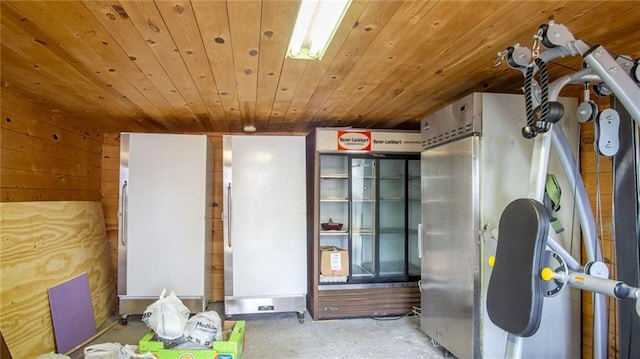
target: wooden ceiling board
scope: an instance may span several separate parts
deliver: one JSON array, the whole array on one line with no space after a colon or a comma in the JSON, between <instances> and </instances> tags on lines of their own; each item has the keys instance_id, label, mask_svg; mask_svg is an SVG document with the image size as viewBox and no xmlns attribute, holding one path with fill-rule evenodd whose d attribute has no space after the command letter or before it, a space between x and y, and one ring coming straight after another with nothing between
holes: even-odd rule
<instances>
[{"instance_id":1,"label":"wooden ceiling board","mask_svg":"<svg viewBox=\"0 0 640 359\"><path fill-rule=\"evenodd\" d=\"M286 132L303 132L307 130L308 124L316 110L327 98L321 94L325 88L322 84L325 80L334 81L339 77L335 75L329 75L330 66L338 63L341 58L349 58L351 54L342 51L344 43L351 33L352 25L356 23L367 3L363 2L355 2L350 5L349 11L345 15L321 61L308 61L286 57L283 75L280 80L277 96L272 113L268 130Z\"/></svg>"},{"instance_id":2,"label":"wooden ceiling board","mask_svg":"<svg viewBox=\"0 0 640 359\"><path fill-rule=\"evenodd\" d=\"M495 58L482 59L477 57L477 49L483 46L483 36L502 15L499 8L505 4L495 2L488 6L475 2L468 2L466 7L455 7L460 16L446 21L442 14L452 12L452 8L436 8L433 17L427 18L424 31L425 37L421 44L412 54L409 60L402 62L411 66L398 68L395 72L386 78L384 83L377 87L368 97L371 101L383 101L376 108L378 113L372 113L365 109L372 108L371 103L364 107L363 118L372 119L376 124L383 123L398 125L403 122L413 120L417 122L428 104L423 95L426 88L431 92L433 97L441 100L443 91L452 86L463 84L467 87L464 94L482 89L470 88L466 81L469 77L463 73L470 67L474 67L480 72L492 65ZM395 109L399 106L406 108L404 117L396 117ZM480 20L473 24L468 24L469 14L477 15ZM456 71L450 71L453 63L457 64ZM446 29L455 28L455 33ZM409 48L404 52L411 52ZM412 61L417 58L422 60Z\"/></svg>"},{"instance_id":3,"label":"wooden ceiling board","mask_svg":"<svg viewBox=\"0 0 640 359\"><path fill-rule=\"evenodd\" d=\"M74 26L68 26L69 35L68 39L75 42L72 46L84 51L91 56L87 58L87 63L93 63L96 74L104 74L108 88L113 83L117 83L123 88L122 92L124 96L140 106L145 113L149 113L154 119L161 120L165 126L170 124L170 114L165 112L169 104L148 79L145 73L140 70L116 41L93 16L86 6L80 2L74 1L67 1L55 6L50 6L52 14L58 18L66 16L71 20L66 23Z\"/></svg>"},{"instance_id":4,"label":"wooden ceiling board","mask_svg":"<svg viewBox=\"0 0 640 359\"><path fill-rule=\"evenodd\" d=\"M192 3L195 15L201 34L202 39L216 83L218 93L220 97L226 118L228 132L238 132L242 130L239 105L235 77L235 73L229 70L233 68L233 57L231 47L231 38L226 3L222 1L197 1Z\"/></svg>"},{"instance_id":5,"label":"wooden ceiling board","mask_svg":"<svg viewBox=\"0 0 640 359\"><path fill-rule=\"evenodd\" d=\"M499 12L504 14L507 10L513 11L511 17L513 21L510 26L505 25L496 19L495 23L503 26L493 26L484 31L474 31L478 35L475 39L480 40L473 51L456 51L464 61L449 64L445 67L442 79L447 85L442 88L440 100L444 102L450 102L460 98L463 92L483 91L506 92L518 93L523 84L524 79L521 73L507 68L506 63L497 68L492 67L496 57L495 53L520 42L521 46L533 47L533 34L529 25L531 18L541 18L550 14L559 14L560 18L569 17L570 13L587 11L596 4L570 1L561 6L559 2L542 2L537 10L538 14L530 8L526 2L520 2L520 7L515 8L510 4ZM552 80L570 72L566 66L575 70L579 69L581 65L581 59L577 57L555 60L548 65ZM397 106L413 108L420 105L420 98L410 102L397 102ZM425 88L436 81L433 77L423 76L421 88ZM636 59L640 48L632 42L625 45L629 47L635 47ZM509 77L509 81L501 82L499 86L494 85L495 81L502 78ZM602 9L597 13L604 13L614 11L610 8ZM581 93L581 87L573 95L578 97ZM628 4L616 4L625 6L619 10L626 8ZM467 39L468 43L472 41L471 37ZM577 38L580 37L574 32ZM471 16L476 13L466 15Z\"/></svg>"},{"instance_id":6,"label":"wooden ceiling board","mask_svg":"<svg viewBox=\"0 0 640 359\"><path fill-rule=\"evenodd\" d=\"M358 50L343 46L362 13L368 4L364 2L352 2L332 40L321 61L305 61L306 65L300 81L305 86L298 86L291 102L290 109L285 114L283 131L305 132L313 119L313 115L326 99L332 86L321 86L322 81L340 81L335 75L329 76L328 72L334 73L335 69L330 69L334 62L339 65L339 58L348 59ZM304 60L291 60L297 62L301 62Z\"/></svg>"},{"instance_id":7,"label":"wooden ceiling board","mask_svg":"<svg viewBox=\"0 0 640 359\"><path fill-rule=\"evenodd\" d=\"M278 88L280 75L282 72L288 44L290 39L290 35L294 25L294 21L283 21L282 14L288 14L285 19L294 19L298 9L297 3L293 2L271 1L263 3L260 37L258 76L255 122L256 127L262 130L266 130L270 124L270 115L272 111L276 92Z\"/></svg>"},{"instance_id":8,"label":"wooden ceiling board","mask_svg":"<svg viewBox=\"0 0 640 359\"><path fill-rule=\"evenodd\" d=\"M349 10L345 15L342 22L331 40L331 45L325 52L321 61L309 61L285 57L282 75L279 80L279 85L269 122L268 131L279 132L304 132L308 130L308 122L311 118L316 108L324 102L325 98L317 95L323 90L322 81L326 79L336 82L337 76L329 76L327 72L330 66L338 62L341 57L349 58L350 53L340 52L343 45L364 8L368 6L366 2L359 1L351 4Z\"/></svg>"},{"instance_id":9,"label":"wooden ceiling board","mask_svg":"<svg viewBox=\"0 0 640 359\"><path fill-rule=\"evenodd\" d=\"M100 118L95 113L96 109L103 108L106 97L102 97L79 99L68 96L68 86L66 82L55 83L51 78L45 78L38 80L38 74L34 75L31 71L31 64L22 58L16 59L12 56L13 52L2 47L2 61L15 61L26 66L23 72L22 67L14 66L4 70L6 74L16 78L23 76L25 80L16 85L16 80L3 84L19 92L3 90L2 94L3 101L10 94L17 95L38 103L43 104L50 108L49 116L53 116L58 113L72 113L77 117L81 117L93 122ZM157 130L157 126L153 125L155 121L143 120L131 117L131 111L123 111L113 110L108 115L110 120L115 122L116 119L126 117L127 121L123 125L140 122L141 126L135 126L140 130ZM76 82L74 86L82 87ZM20 72L14 76L13 75L16 71ZM24 74L28 74L27 78Z\"/></svg>"},{"instance_id":10,"label":"wooden ceiling board","mask_svg":"<svg viewBox=\"0 0 640 359\"><path fill-rule=\"evenodd\" d=\"M87 1L83 3L96 19L115 40L129 58L147 78L155 89L157 89L161 97L158 101L169 103L165 113L171 119L196 120L195 115L187 104L185 99L180 93L142 37L138 35L137 29L129 18L121 15L115 9L122 11L118 1ZM179 128L179 121L174 121L175 125Z\"/></svg>"},{"instance_id":11,"label":"wooden ceiling board","mask_svg":"<svg viewBox=\"0 0 640 359\"><path fill-rule=\"evenodd\" d=\"M309 126L303 123L307 121L313 121L319 123L326 121L324 113L334 102L347 99L351 94L336 93L362 56L402 4L401 2L368 2L357 19L350 24L343 21L340 30L347 28L349 32L322 80L304 110L304 117L299 119L297 129L302 129Z\"/></svg>"},{"instance_id":12,"label":"wooden ceiling board","mask_svg":"<svg viewBox=\"0 0 640 359\"><path fill-rule=\"evenodd\" d=\"M289 128L290 124L285 122L285 116L289 113L289 109L299 86L302 82L303 76L307 67L311 64L307 61L303 61L289 58L286 58L283 65L283 70L279 79L268 124L268 130L276 132L279 131L285 131Z\"/></svg>"},{"instance_id":13,"label":"wooden ceiling board","mask_svg":"<svg viewBox=\"0 0 640 359\"><path fill-rule=\"evenodd\" d=\"M1 2L2 70L0 75L3 91L47 105L51 110L85 119L103 132L138 131L167 132L240 132L245 124L255 124L259 132L305 132L319 126L350 126L368 128L419 129L419 119L473 91L520 92L523 80L522 74L505 66L493 67L497 53L517 43L532 48L532 38L539 26L552 19L566 26L578 38L590 44L601 44L611 53L640 58L640 1L474 1L354 0L321 61L294 60L285 56L299 0L142 1L96 0L76 1L5 1ZM579 58L555 59L548 67L555 78L583 66Z\"/></svg>"},{"instance_id":14,"label":"wooden ceiling board","mask_svg":"<svg viewBox=\"0 0 640 359\"><path fill-rule=\"evenodd\" d=\"M195 119L189 119L182 124L182 128L188 128L192 131L202 131L206 129L206 123L202 123L200 119L206 119L210 113L180 53L178 48L155 3L150 1L120 1L118 9L118 16L130 19L137 30L138 34L130 34L130 36L141 36L160 63L169 77L180 93L195 116Z\"/></svg>"},{"instance_id":15,"label":"wooden ceiling board","mask_svg":"<svg viewBox=\"0 0 640 359\"><path fill-rule=\"evenodd\" d=\"M504 65L494 69L495 53L520 41L522 46L533 47L533 33L530 28L528 18L538 18L563 11L588 11L593 4L569 2L569 6L563 7L560 3L544 2L537 7L538 15L531 11L531 5L525 1L518 4L507 3L500 8L495 8L495 13L471 28L454 43L459 45L447 48L447 52L438 55L441 71L425 75L415 74L414 78L419 80L406 88L412 96L386 101L388 105L384 116L377 119L377 123L395 124L390 118L398 107L417 109L416 117L429 110L423 106L421 92L430 85L439 84L438 88L430 88L439 103L444 104L475 91L518 92L523 83L522 75ZM567 69L549 64L550 71L557 70L552 79L566 73ZM511 23L500 22L501 18L509 10L517 21ZM503 76L509 77L508 85L493 86L492 82ZM461 12L459 16L467 18L478 13L478 8L469 13ZM572 62L580 67L580 59L573 57L567 59ZM484 2L474 3L474 5L482 6ZM491 7L495 7L495 3L491 2ZM566 62L563 58L559 62ZM636 53L640 50L636 47Z\"/></svg>"},{"instance_id":16,"label":"wooden ceiling board","mask_svg":"<svg viewBox=\"0 0 640 359\"><path fill-rule=\"evenodd\" d=\"M204 126L203 130L220 132L229 129L225 122L225 114L221 102L219 93L208 59L197 22L190 1L161 1L156 4L184 62L207 109L207 114L196 115Z\"/></svg>"},{"instance_id":17,"label":"wooden ceiling board","mask_svg":"<svg viewBox=\"0 0 640 359\"><path fill-rule=\"evenodd\" d=\"M238 97L241 120L243 126L255 124L257 89L257 85L260 43L260 28L262 12L262 6L261 2L253 1L246 2L238 1L227 1L227 11L229 20L231 37L231 44L234 62L234 66L233 70L236 75L236 82Z\"/></svg>"},{"instance_id":18,"label":"wooden ceiling board","mask_svg":"<svg viewBox=\"0 0 640 359\"><path fill-rule=\"evenodd\" d=\"M342 101L338 101L332 106L327 106L324 110L323 117L334 120L341 120L332 114L339 113L347 113L349 118L341 121L354 122L355 126L360 126L359 122L369 118L366 114L374 118L375 113L367 113L379 109L381 99L374 95L373 103L367 99L370 93L375 92L397 96L404 92L403 88L394 89L383 86L384 83L398 83L409 82L413 79L408 75L415 67L419 69L420 65L410 65L411 61L422 64L427 60L425 48L430 48L429 44L421 43L422 38L429 34L434 22L440 22L434 18L439 18L436 2L407 3L413 5L400 12L384 27L384 31L368 49L364 57L366 61L359 62L349 74L349 78L344 81L347 86L339 89L335 92L344 94ZM445 43L435 38L434 43ZM405 19L412 19L408 23ZM348 95L348 100L343 99Z\"/></svg>"},{"instance_id":19,"label":"wooden ceiling board","mask_svg":"<svg viewBox=\"0 0 640 359\"><path fill-rule=\"evenodd\" d=\"M2 2L2 76L5 87L10 86L19 90L19 92L29 94L39 102L48 103L55 109L63 109L81 114L91 115L95 110L104 106L104 101L109 101L113 106L113 114L131 117L131 112L139 109L132 102L120 100L119 93L98 80L87 70L76 64L71 62L73 58L65 53L52 39L36 28L32 23L10 8ZM19 41L30 37L33 41ZM40 80L27 80L31 78Z\"/></svg>"},{"instance_id":20,"label":"wooden ceiling board","mask_svg":"<svg viewBox=\"0 0 640 359\"><path fill-rule=\"evenodd\" d=\"M158 122L160 130L168 129L160 124L165 118L162 112L147 98L140 91L143 85L135 83L136 79L146 81L144 77L139 75L136 66L120 68L123 64L115 61L118 57L111 52L121 50L112 46L108 46L111 37L100 32L95 22L91 23L84 15L77 12L76 5L83 5L77 2L36 2L34 6L29 2L18 2L10 3L23 16L27 18L39 28L38 32L45 32L47 37L46 43L57 55L62 56L81 72L90 76L102 86L112 88L129 108L146 118L150 122ZM102 105L103 109L110 107L110 101Z\"/></svg>"},{"instance_id":21,"label":"wooden ceiling board","mask_svg":"<svg viewBox=\"0 0 640 359\"><path fill-rule=\"evenodd\" d=\"M32 67L31 63L17 54L13 51L2 46L2 61L14 61L20 65L5 69L5 73L15 79L21 79L11 81L8 85L15 89L19 89L21 93L29 93L31 98L40 103L50 103L54 104L52 109L56 109L55 103L63 103L77 109L83 113L90 113L93 107L101 106L98 102L98 98L92 98L83 103L79 99L71 98L64 93L68 87L64 80L55 79L46 75L44 71L34 72L28 67ZM43 83L47 87L42 87Z\"/></svg>"}]
</instances>

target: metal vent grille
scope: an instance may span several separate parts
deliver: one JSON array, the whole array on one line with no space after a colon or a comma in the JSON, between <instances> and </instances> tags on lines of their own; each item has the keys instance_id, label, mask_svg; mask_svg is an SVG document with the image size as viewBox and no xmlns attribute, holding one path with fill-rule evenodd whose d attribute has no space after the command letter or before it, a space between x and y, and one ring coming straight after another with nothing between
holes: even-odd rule
<instances>
[{"instance_id":1,"label":"metal vent grille","mask_svg":"<svg viewBox=\"0 0 640 359\"><path fill-rule=\"evenodd\" d=\"M449 142L456 139L469 136L474 133L474 125L470 123L465 125L445 132L440 134L434 134L434 136L422 139L422 148L427 148L435 146L441 144Z\"/></svg>"},{"instance_id":2,"label":"metal vent grille","mask_svg":"<svg viewBox=\"0 0 640 359\"><path fill-rule=\"evenodd\" d=\"M435 112L421 121L421 140L422 150L444 144L462 138L480 134L482 130L482 104L481 93L473 93Z\"/></svg>"}]
</instances>

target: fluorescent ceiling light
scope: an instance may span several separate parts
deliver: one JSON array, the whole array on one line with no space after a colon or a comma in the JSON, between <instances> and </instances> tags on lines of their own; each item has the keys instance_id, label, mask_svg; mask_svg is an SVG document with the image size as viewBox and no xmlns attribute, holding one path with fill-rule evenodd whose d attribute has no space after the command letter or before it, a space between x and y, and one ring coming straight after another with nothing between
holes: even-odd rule
<instances>
[{"instance_id":1,"label":"fluorescent ceiling light","mask_svg":"<svg viewBox=\"0 0 640 359\"><path fill-rule=\"evenodd\" d=\"M301 0L300 8L297 17L287 54L291 58L317 60L321 59L347 10L352 0Z\"/></svg>"}]
</instances>

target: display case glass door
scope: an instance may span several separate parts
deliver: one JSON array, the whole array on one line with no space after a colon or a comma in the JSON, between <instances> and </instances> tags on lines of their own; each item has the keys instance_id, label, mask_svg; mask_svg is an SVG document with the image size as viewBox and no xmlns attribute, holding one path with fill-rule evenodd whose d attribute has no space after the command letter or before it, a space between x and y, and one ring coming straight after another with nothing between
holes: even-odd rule
<instances>
[{"instance_id":1,"label":"display case glass door","mask_svg":"<svg viewBox=\"0 0 640 359\"><path fill-rule=\"evenodd\" d=\"M412 277L421 275L421 263L419 241L419 225L421 221L421 167L420 160L408 160L408 209L408 271L408 275Z\"/></svg>"},{"instance_id":2,"label":"display case glass door","mask_svg":"<svg viewBox=\"0 0 640 359\"><path fill-rule=\"evenodd\" d=\"M380 159L379 164L380 173L379 180L379 235L378 239L379 247L379 277L384 278L394 277L403 279L406 275L406 231L407 227L406 216L406 159Z\"/></svg>"},{"instance_id":3,"label":"display case glass door","mask_svg":"<svg viewBox=\"0 0 640 359\"><path fill-rule=\"evenodd\" d=\"M352 237L351 259L352 277L355 280L370 279L376 277L377 267L377 251L375 239L376 220L376 161L371 159L357 158L351 158L351 183L352 205L351 221Z\"/></svg>"},{"instance_id":4,"label":"display case glass door","mask_svg":"<svg viewBox=\"0 0 640 359\"><path fill-rule=\"evenodd\" d=\"M420 159L409 159L405 156L386 156L382 159L378 156L350 154L319 154L319 247L331 246L346 250L349 256L348 283L365 283L409 280L420 276L420 263L418 245L418 223L420 219ZM345 282L330 279L321 277L321 282L336 283ZM325 224L343 225L329 228Z\"/></svg>"},{"instance_id":5,"label":"display case glass door","mask_svg":"<svg viewBox=\"0 0 640 359\"><path fill-rule=\"evenodd\" d=\"M334 246L343 249L349 249L349 176L348 157L341 155L321 155L320 160L320 200L319 217L320 223L328 223L337 226L342 225L338 230L333 227L320 228L320 246Z\"/></svg>"}]
</instances>

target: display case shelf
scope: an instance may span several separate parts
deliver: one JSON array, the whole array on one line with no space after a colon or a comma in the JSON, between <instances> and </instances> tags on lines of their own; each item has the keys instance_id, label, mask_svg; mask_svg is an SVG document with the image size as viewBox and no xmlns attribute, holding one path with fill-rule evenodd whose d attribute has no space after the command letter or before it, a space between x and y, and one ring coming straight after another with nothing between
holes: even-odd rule
<instances>
[{"instance_id":1,"label":"display case shelf","mask_svg":"<svg viewBox=\"0 0 640 359\"><path fill-rule=\"evenodd\" d=\"M349 179L349 177L348 173L339 173L335 174L330 174L322 175L321 174L320 179Z\"/></svg>"},{"instance_id":2,"label":"display case shelf","mask_svg":"<svg viewBox=\"0 0 640 359\"><path fill-rule=\"evenodd\" d=\"M374 230L370 228L356 228L358 229L353 229L353 234L370 234L374 233Z\"/></svg>"},{"instance_id":3,"label":"display case shelf","mask_svg":"<svg viewBox=\"0 0 640 359\"><path fill-rule=\"evenodd\" d=\"M345 235L349 233L348 229L344 228L340 230L320 230L319 234L323 236L332 236Z\"/></svg>"},{"instance_id":4,"label":"display case shelf","mask_svg":"<svg viewBox=\"0 0 640 359\"><path fill-rule=\"evenodd\" d=\"M397 228L380 228L378 232L380 236L385 235L400 235L404 236L404 235L406 232L406 228L399 228L395 227Z\"/></svg>"}]
</instances>

